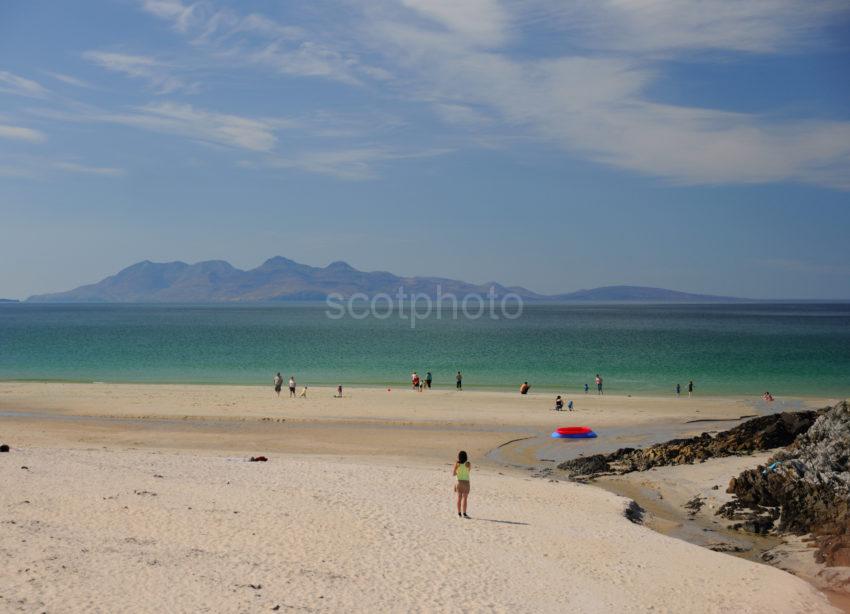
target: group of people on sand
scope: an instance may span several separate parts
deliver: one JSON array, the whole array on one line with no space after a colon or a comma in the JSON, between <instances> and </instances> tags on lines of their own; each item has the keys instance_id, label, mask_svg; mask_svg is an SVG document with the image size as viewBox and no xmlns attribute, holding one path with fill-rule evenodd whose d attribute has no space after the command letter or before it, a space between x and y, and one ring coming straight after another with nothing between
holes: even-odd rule
<instances>
[{"instance_id":1,"label":"group of people on sand","mask_svg":"<svg viewBox=\"0 0 850 614\"><path fill-rule=\"evenodd\" d=\"M692 380L690 380L687 387L688 397L692 397L694 389L694 384ZM681 386L678 382L675 387L675 393L678 398L681 393Z\"/></svg>"},{"instance_id":2,"label":"group of people on sand","mask_svg":"<svg viewBox=\"0 0 850 614\"><path fill-rule=\"evenodd\" d=\"M297 397L302 398L306 398L308 389L307 385L304 385L300 393L296 395L296 389L297 385L294 376L290 376L288 383L289 393L289 397L293 398ZM280 396L283 385L283 378L279 371L273 378L274 389L278 397Z\"/></svg>"},{"instance_id":3,"label":"group of people on sand","mask_svg":"<svg viewBox=\"0 0 850 614\"><path fill-rule=\"evenodd\" d=\"M426 389L430 389L432 387L433 377L431 371L427 371L424 379L420 377L415 370L411 375L411 381L413 389L420 392Z\"/></svg>"},{"instance_id":4,"label":"group of people on sand","mask_svg":"<svg viewBox=\"0 0 850 614\"><path fill-rule=\"evenodd\" d=\"M424 378L421 378L416 371L412 372L411 377L411 382L413 390L420 392L432 388L433 380L432 372L428 370ZM457 371L456 376L456 390L462 390L463 375L462 375L461 371Z\"/></svg>"}]
</instances>

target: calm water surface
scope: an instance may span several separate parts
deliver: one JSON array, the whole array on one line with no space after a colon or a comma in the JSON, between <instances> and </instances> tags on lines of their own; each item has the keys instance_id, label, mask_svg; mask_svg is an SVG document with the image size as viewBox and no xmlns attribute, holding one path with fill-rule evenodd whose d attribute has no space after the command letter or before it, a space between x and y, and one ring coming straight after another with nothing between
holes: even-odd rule
<instances>
[{"instance_id":1,"label":"calm water surface","mask_svg":"<svg viewBox=\"0 0 850 614\"><path fill-rule=\"evenodd\" d=\"M454 372L463 370L465 387L515 388L525 379L536 389L578 390L598 372L604 376L606 390L615 393L670 393L677 382L684 387L692 378L700 394L759 394L767 389L776 394L844 396L850 391L850 304L643 305L528 305L519 320L451 319L451 313L416 322L416 329L395 314L386 319L328 319L325 305L309 304L232 306L94 305L0 304L0 380L51 380L268 384L275 371L296 375L300 384L406 385L410 371L433 371L436 385L454 386Z\"/></svg>"}]
</instances>

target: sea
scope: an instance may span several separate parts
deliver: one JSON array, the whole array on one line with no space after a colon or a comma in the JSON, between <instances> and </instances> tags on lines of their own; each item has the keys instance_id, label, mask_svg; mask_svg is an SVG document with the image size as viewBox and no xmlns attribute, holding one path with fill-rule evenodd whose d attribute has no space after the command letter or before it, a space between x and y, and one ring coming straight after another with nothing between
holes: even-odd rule
<instances>
[{"instance_id":1,"label":"sea","mask_svg":"<svg viewBox=\"0 0 850 614\"><path fill-rule=\"evenodd\" d=\"M464 389L516 389L526 380L535 389L577 394L600 373L606 392L613 394L671 394L678 383L684 392L690 379L699 395L786 395L844 397L850 395L850 303L656 304L525 304L521 315L469 318L450 310L438 310L414 322L398 306L375 315L341 315L322 302L238 305L44 304L0 304L0 380L88 382L119 382L270 385L275 373L295 377L300 385L407 386L412 372L432 372L435 387L454 388L456 371L462 371Z\"/></svg>"}]
</instances>

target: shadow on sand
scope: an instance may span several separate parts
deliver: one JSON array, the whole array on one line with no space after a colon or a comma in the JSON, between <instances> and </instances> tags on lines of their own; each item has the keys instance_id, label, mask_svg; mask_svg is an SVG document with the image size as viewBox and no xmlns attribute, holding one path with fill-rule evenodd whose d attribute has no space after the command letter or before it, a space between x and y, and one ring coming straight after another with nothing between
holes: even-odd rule
<instances>
[{"instance_id":1,"label":"shadow on sand","mask_svg":"<svg viewBox=\"0 0 850 614\"><path fill-rule=\"evenodd\" d=\"M530 526L529 523L514 521L505 520L501 520L482 518L473 517L475 520L495 523L504 524L515 525Z\"/></svg>"}]
</instances>

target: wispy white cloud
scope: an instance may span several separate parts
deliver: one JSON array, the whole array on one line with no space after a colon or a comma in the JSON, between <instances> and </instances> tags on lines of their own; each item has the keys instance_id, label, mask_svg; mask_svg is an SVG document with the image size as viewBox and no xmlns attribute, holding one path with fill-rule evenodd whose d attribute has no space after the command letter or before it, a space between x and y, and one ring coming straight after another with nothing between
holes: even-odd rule
<instances>
[{"instance_id":1,"label":"wispy white cloud","mask_svg":"<svg viewBox=\"0 0 850 614\"><path fill-rule=\"evenodd\" d=\"M69 173L108 177L118 177L126 174L123 169L112 167L94 166L83 164L76 160L58 159L47 156L17 155L6 154L0 156L0 176L42 180L50 178L58 173Z\"/></svg>"},{"instance_id":2,"label":"wispy white cloud","mask_svg":"<svg viewBox=\"0 0 850 614\"><path fill-rule=\"evenodd\" d=\"M74 173L109 176L121 176L126 173L123 169L112 167L108 167L90 166L70 161L61 161L53 163L52 167L58 170Z\"/></svg>"},{"instance_id":3,"label":"wispy white cloud","mask_svg":"<svg viewBox=\"0 0 850 614\"><path fill-rule=\"evenodd\" d=\"M88 82L70 75L49 71L44 71L44 73L59 81L72 86L83 88L92 89L94 86Z\"/></svg>"},{"instance_id":4,"label":"wispy white cloud","mask_svg":"<svg viewBox=\"0 0 850 614\"><path fill-rule=\"evenodd\" d=\"M465 9L409 0L407 13L393 6L370 10L364 29L403 78L409 96L425 101L450 122L457 121L465 108L478 108L498 118L500 125L523 129L570 152L613 166L660 177L675 183L695 184L797 181L850 190L850 121L781 120L750 113L731 113L712 109L662 104L652 101L645 92L659 77L652 62L639 61L612 51L600 57L575 53L545 58L518 57L510 51L522 23L522 15L507 20L499 11L481 14L480 35L470 36L470 18ZM651 5L667 18L663 30L679 28L705 37L695 46L742 47L747 36L726 41L702 19L687 18L670 2L609 2L611 12L625 12L627 23L632 5ZM722 24L755 13L767 19L763 11L745 7L752 3L722 3ZM769 51L770 33L792 17L780 11L779 24L765 28L753 50ZM681 46L677 39L657 40L647 47L670 49ZM776 0L774 6L790 4ZM635 49L645 43L634 41Z\"/></svg>"},{"instance_id":5,"label":"wispy white cloud","mask_svg":"<svg viewBox=\"0 0 850 614\"><path fill-rule=\"evenodd\" d=\"M207 48L220 60L227 60L238 65L252 65L268 68L285 75L326 78L350 84L359 84L364 79L387 79L391 75L382 68L364 63L357 54L340 49L338 45L330 44L311 34L303 28L279 23L267 17L253 13L245 15L204 0L185 5L179 0L142 0L140 7L151 15L169 21L176 30L188 36L194 44Z\"/></svg>"},{"instance_id":6,"label":"wispy white cloud","mask_svg":"<svg viewBox=\"0 0 850 614\"><path fill-rule=\"evenodd\" d=\"M277 156L267 159L262 165L277 168L290 168L327 175L346 180L362 180L373 179L378 175L377 164L384 162L443 155L452 151L448 149L432 149L416 151L392 149L378 146L301 152L288 156ZM245 166L258 166L248 162Z\"/></svg>"},{"instance_id":7,"label":"wispy white cloud","mask_svg":"<svg viewBox=\"0 0 850 614\"><path fill-rule=\"evenodd\" d=\"M272 150L277 142L276 131L294 125L290 120L278 118L252 118L244 116L214 112L187 104L179 104L167 102L146 105L116 112L83 105L72 110L62 111L47 108L31 109L29 113L43 118L69 122L102 123L127 126L190 139L202 142L256 152L267 152Z\"/></svg>"},{"instance_id":8,"label":"wispy white cloud","mask_svg":"<svg viewBox=\"0 0 850 614\"><path fill-rule=\"evenodd\" d=\"M186 82L172 73L172 69L168 64L149 56L91 50L83 53L83 57L103 68L135 78L146 80L158 94L168 94L180 90L190 93L196 93L199 89L199 84Z\"/></svg>"},{"instance_id":9,"label":"wispy white cloud","mask_svg":"<svg viewBox=\"0 0 850 614\"><path fill-rule=\"evenodd\" d=\"M666 53L688 50L710 50L761 53L786 53L822 40L821 27L848 13L848 4L843 0L760 0L756 2L742 2L738 0L712 0L711 4L700 0L574 0L570 2L559 2L555 0L530 0L522 8L527 19L569 35L579 46L590 49L634 53Z\"/></svg>"},{"instance_id":10,"label":"wispy white cloud","mask_svg":"<svg viewBox=\"0 0 850 614\"><path fill-rule=\"evenodd\" d=\"M47 138L45 134L37 130L18 126L0 124L0 138L26 141L32 143L43 143Z\"/></svg>"},{"instance_id":11,"label":"wispy white cloud","mask_svg":"<svg viewBox=\"0 0 850 614\"><path fill-rule=\"evenodd\" d=\"M50 93L50 91L37 82L14 74L6 71L0 71L0 93L8 93L23 96L37 98L46 98Z\"/></svg>"}]
</instances>

